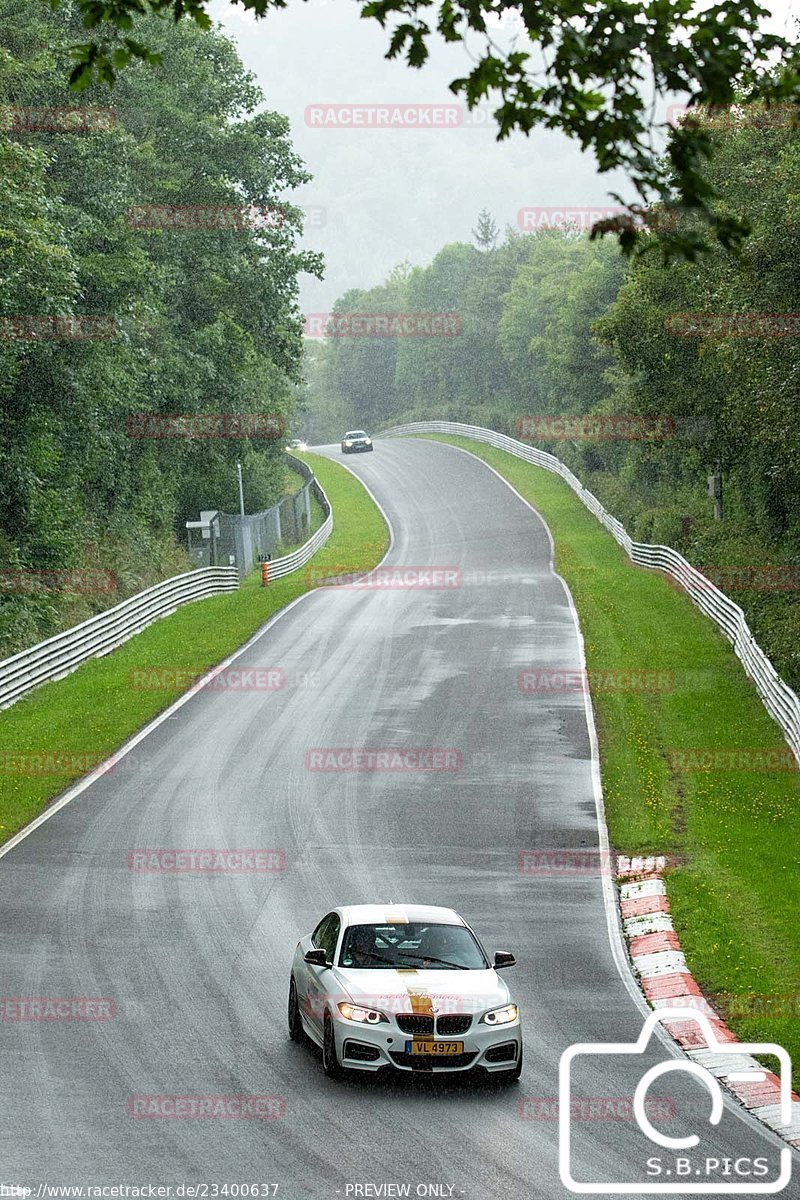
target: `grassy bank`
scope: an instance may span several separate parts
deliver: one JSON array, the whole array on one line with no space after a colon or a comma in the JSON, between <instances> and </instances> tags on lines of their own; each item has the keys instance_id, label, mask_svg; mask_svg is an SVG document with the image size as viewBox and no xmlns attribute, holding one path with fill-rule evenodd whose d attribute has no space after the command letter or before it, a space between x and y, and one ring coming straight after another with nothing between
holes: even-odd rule
<instances>
[{"instance_id":1,"label":"grassy bank","mask_svg":"<svg viewBox=\"0 0 800 1200\"><path fill-rule=\"evenodd\" d=\"M88 661L69 677L43 686L0 715L0 843L7 840L82 773L79 755L101 761L187 689L183 685L153 691L131 688L132 670L173 668L198 675L227 657L280 609L313 586L305 569L262 588L258 571L246 579L238 591L189 604L167 618L160 620L104 659ZM311 561L314 571L366 570L380 561L388 544L388 532L382 516L360 483L347 470L318 455L303 455L314 470L334 509L334 530L328 542ZM9 761L9 756L32 755L47 751L71 757L69 767L56 773L26 774L19 770L20 759Z\"/></svg>"},{"instance_id":2,"label":"grassy bank","mask_svg":"<svg viewBox=\"0 0 800 1200\"><path fill-rule=\"evenodd\" d=\"M779 751L788 760L787 745L726 640L664 573L636 567L560 478L505 453L466 438L438 438L469 450L498 470L546 518L556 545L556 567L572 591L584 635L590 683L604 672L661 671L660 689L592 687L611 844L622 853L675 853L686 862L670 874L668 890L676 927L692 971L706 991L731 1000L719 1002L740 1038L781 1042L800 1065L800 935L796 901L800 863L800 774L786 770L704 770L680 753L697 748Z\"/></svg>"}]
</instances>

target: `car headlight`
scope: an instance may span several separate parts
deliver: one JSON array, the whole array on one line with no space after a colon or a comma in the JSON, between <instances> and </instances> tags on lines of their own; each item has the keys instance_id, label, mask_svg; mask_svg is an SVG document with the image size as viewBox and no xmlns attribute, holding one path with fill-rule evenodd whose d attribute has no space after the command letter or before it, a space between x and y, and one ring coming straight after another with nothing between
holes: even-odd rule
<instances>
[{"instance_id":1,"label":"car headlight","mask_svg":"<svg viewBox=\"0 0 800 1200\"><path fill-rule=\"evenodd\" d=\"M485 1013L481 1019L482 1022L491 1025L500 1025L514 1022L518 1016L518 1007L514 1004L510 1004L503 1007Z\"/></svg>"},{"instance_id":2,"label":"car headlight","mask_svg":"<svg viewBox=\"0 0 800 1200\"><path fill-rule=\"evenodd\" d=\"M372 440L368 437L364 439L366 444L372 444Z\"/></svg>"},{"instance_id":3,"label":"car headlight","mask_svg":"<svg viewBox=\"0 0 800 1200\"><path fill-rule=\"evenodd\" d=\"M353 444L352 440L347 439L349 440L345 440L344 445L348 447L352 446Z\"/></svg>"},{"instance_id":4,"label":"car headlight","mask_svg":"<svg viewBox=\"0 0 800 1200\"><path fill-rule=\"evenodd\" d=\"M347 1019L355 1022L374 1025L383 1022L388 1022L388 1018L382 1011L366 1008L346 1002L340 1002L337 1007L342 1015Z\"/></svg>"}]
</instances>

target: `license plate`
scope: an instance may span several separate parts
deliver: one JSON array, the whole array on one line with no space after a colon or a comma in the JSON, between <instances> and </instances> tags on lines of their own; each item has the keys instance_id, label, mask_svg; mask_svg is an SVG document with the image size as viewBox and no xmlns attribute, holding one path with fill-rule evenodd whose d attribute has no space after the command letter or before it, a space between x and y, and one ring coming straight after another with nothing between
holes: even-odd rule
<instances>
[{"instance_id":1,"label":"license plate","mask_svg":"<svg viewBox=\"0 0 800 1200\"><path fill-rule=\"evenodd\" d=\"M464 1053L464 1045L463 1041L408 1040L406 1044L406 1052L415 1055L421 1055L445 1057L453 1055L458 1055Z\"/></svg>"}]
</instances>

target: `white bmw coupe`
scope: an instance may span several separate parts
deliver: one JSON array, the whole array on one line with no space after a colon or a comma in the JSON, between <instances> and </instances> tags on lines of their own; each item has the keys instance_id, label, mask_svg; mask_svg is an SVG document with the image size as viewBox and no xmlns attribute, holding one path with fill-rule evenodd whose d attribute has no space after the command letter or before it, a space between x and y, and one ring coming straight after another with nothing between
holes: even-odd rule
<instances>
[{"instance_id":1,"label":"white bmw coupe","mask_svg":"<svg viewBox=\"0 0 800 1200\"><path fill-rule=\"evenodd\" d=\"M391 1068L413 1072L465 1072L477 1067L502 1081L519 1080L523 1058L522 1033L518 1009L497 970L515 965L514 954L497 950L491 963L474 932L455 911L439 907L391 904L343 906L330 911L297 946L290 978L288 1012L290 1038L300 1042L306 1037L321 1047L324 1072L335 1079L349 1069L371 1071Z\"/></svg>"}]
</instances>

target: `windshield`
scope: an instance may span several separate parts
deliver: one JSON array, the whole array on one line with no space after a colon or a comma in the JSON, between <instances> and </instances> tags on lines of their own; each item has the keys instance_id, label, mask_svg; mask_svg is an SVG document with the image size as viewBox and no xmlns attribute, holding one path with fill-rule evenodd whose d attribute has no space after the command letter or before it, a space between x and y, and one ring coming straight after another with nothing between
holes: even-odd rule
<instances>
[{"instance_id":1,"label":"windshield","mask_svg":"<svg viewBox=\"0 0 800 1200\"><path fill-rule=\"evenodd\" d=\"M345 439L367 438L367 434L363 431L350 431L345 434Z\"/></svg>"},{"instance_id":2,"label":"windshield","mask_svg":"<svg viewBox=\"0 0 800 1200\"><path fill-rule=\"evenodd\" d=\"M437 923L412 922L407 923L372 925L353 925L346 930L339 959L340 966L362 969L418 968L440 970L486 970L489 965L473 934L466 927Z\"/></svg>"}]
</instances>

